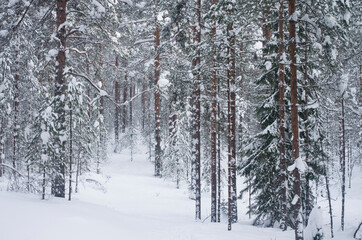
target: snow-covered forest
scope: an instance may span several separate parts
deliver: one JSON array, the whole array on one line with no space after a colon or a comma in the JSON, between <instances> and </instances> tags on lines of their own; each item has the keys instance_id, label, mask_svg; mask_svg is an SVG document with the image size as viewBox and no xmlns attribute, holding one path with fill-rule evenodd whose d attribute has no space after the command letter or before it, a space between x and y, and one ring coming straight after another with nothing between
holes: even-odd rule
<instances>
[{"instance_id":1,"label":"snow-covered forest","mask_svg":"<svg viewBox=\"0 0 362 240\"><path fill-rule=\"evenodd\" d=\"M5 240L86 239L174 240L251 239L307 240L328 239L362 239L362 1L358 0L32 0L0 0L0 231Z\"/></svg>"}]
</instances>

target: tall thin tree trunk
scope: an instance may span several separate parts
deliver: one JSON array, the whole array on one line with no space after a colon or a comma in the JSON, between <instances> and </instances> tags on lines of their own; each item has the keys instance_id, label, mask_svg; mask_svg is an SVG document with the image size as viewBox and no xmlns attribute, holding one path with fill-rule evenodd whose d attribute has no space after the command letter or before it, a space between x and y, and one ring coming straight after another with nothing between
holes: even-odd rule
<instances>
[{"instance_id":1,"label":"tall thin tree trunk","mask_svg":"<svg viewBox=\"0 0 362 240\"><path fill-rule=\"evenodd\" d=\"M344 99L344 94L343 94L340 101L341 105L341 116L339 121L340 123L340 163L342 175L342 185L341 189L342 193L342 202L341 221L341 228L343 232L344 230L344 226L345 206L345 173L346 169L345 150L345 118Z\"/></svg>"},{"instance_id":2,"label":"tall thin tree trunk","mask_svg":"<svg viewBox=\"0 0 362 240\"><path fill-rule=\"evenodd\" d=\"M87 93L88 101L87 99L88 111L88 117L90 121L91 115L91 109L92 111L91 102L91 95L90 88L91 87L87 86ZM86 55L86 70L89 77L90 71L90 65L88 57L88 55Z\"/></svg>"},{"instance_id":3,"label":"tall thin tree trunk","mask_svg":"<svg viewBox=\"0 0 362 240\"><path fill-rule=\"evenodd\" d=\"M66 17L67 16L66 12L67 4L68 0L57 0L56 17L57 36L58 42L58 53L56 59L56 81L55 88L56 108L56 112L58 115L58 126L59 126L57 130L59 135L65 134L66 124L65 107L65 103L61 100L61 96L65 94L66 81L64 77L64 70L66 59L66 31L65 27ZM65 198L65 158L66 142L60 140L60 136L57 136L57 140L60 150L58 155L55 160L55 175L52 186L52 193L57 197Z\"/></svg>"},{"instance_id":4,"label":"tall thin tree trunk","mask_svg":"<svg viewBox=\"0 0 362 240\"><path fill-rule=\"evenodd\" d=\"M122 133L125 133L127 125L127 105L125 103L127 102L128 88L128 74L126 70L124 78L123 96L123 105L122 118L123 122L122 127Z\"/></svg>"},{"instance_id":5,"label":"tall thin tree trunk","mask_svg":"<svg viewBox=\"0 0 362 240\"><path fill-rule=\"evenodd\" d=\"M159 86L160 70L160 53L159 55L160 37L161 27L157 20L157 17L158 11L156 11L155 18L156 18L155 43L155 50L156 56L154 61L155 67L155 83L154 81L155 89L155 142L156 140L155 149L155 176L161 177L162 175L161 142L161 99ZM156 8L158 8L161 0L157 0L156 3Z\"/></svg>"},{"instance_id":6,"label":"tall thin tree trunk","mask_svg":"<svg viewBox=\"0 0 362 240\"><path fill-rule=\"evenodd\" d=\"M19 61L19 48L20 47L16 46L16 63L15 61L16 67L16 73L14 79L15 80L14 85L14 110L13 133L13 158L12 160L13 168L16 169L17 160L17 156L18 148L17 150L18 142L17 144L18 138L18 127L19 107L19 75L18 71L20 70ZM16 176L14 172L14 177Z\"/></svg>"},{"instance_id":7,"label":"tall thin tree trunk","mask_svg":"<svg viewBox=\"0 0 362 240\"><path fill-rule=\"evenodd\" d=\"M280 2L278 27L279 29L279 55L278 53L279 61L279 89L280 93L279 96L280 98L279 103L280 127L279 125L280 135L280 163L279 165L281 173L280 177L280 181L281 189L280 187L281 205L281 210L282 214L280 227L283 231L287 230L287 193L286 195L287 187L286 175L287 173L286 155L285 140L285 69L284 65L283 58L285 54L284 41L284 1L282 0Z\"/></svg>"},{"instance_id":8,"label":"tall thin tree trunk","mask_svg":"<svg viewBox=\"0 0 362 240\"><path fill-rule=\"evenodd\" d=\"M306 105L305 112L305 137L304 141L305 149L305 160L308 165L309 163L309 157L310 153L309 146L309 118L308 97L308 82L309 84L308 75L308 54L309 50L308 46L305 52L305 69L304 74L305 88L305 107ZM310 196L310 184L309 182L311 173L307 170L305 174L306 187L305 192L305 225L309 224L308 223L309 216L312 210L312 206ZM309 42L308 31L306 30L307 35L306 37L306 41ZM307 24L305 24L305 28L307 29Z\"/></svg>"},{"instance_id":9,"label":"tall thin tree trunk","mask_svg":"<svg viewBox=\"0 0 362 240\"><path fill-rule=\"evenodd\" d=\"M145 129L145 125L146 111L146 79L144 76L142 86L142 102L141 100L142 108L142 131L146 130Z\"/></svg>"},{"instance_id":10,"label":"tall thin tree trunk","mask_svg":"<svg viewBox=\"0 0 362 240\"><path fill-rule=\"evenodd\" d=\"M303 240L303 226L301 200L301 179L300 172L298 168L301 160L299 157L299 134L298 111L297 88L297 77L296 54L296 15L295 17L296 8L295 10L296 0L289 0L288 4L289 20L289 49L291 64L290 62L291 82L291 113L292 135L292 159L295 165L293 172L293 189L294 197L293 201L294 209L295 236L295 240Z\"/></svg>"},{"instance_id":11,"label":"tall thin tree trunk","mask_svg":"<svg viewBox=\"0 0 362 240\"><path fill-rule=\"evenodd\" d=\"M69 196L68 200L71 201L72 187L72 171L73 153L73 116L72 104L70 101L70 109L69 126Z\"/></svg>"},{"instance_id":12,"label":"tall thin tree trunk","mask_svg":"<svg viewBox=\"0 0 362 240\"><path fill-rule=\"evenodd\" d=\"M228 64L227 76L228 80L228 174L229 178L228 185L228 216L229 220L228 229L231 230L231 224L237 222L237 201L236 178L236 110L235 77L235 35L233 31L233 24L231 21L227 26L228 48L228 52L227 56ZM234 12L230 9L230 13Z\"/></svg>"},{"instance_id":13,"label":"tall thin tree trunk","mask_svg":"<svg viewBox=\"0 0 362 240\"><path fill-rule=\"evenodd\" d=\"M361 63L359 70L360 89L359 98L359 106L361 110L362 108L362 65ZM362 111L360 114L360 138L361 136L360 140L361 146L362 144ZM362 156L362 147L360 147L360 153Z\"/></svg>"},{"instance_id":14,"label":"tall thin tree trunk","mask_svg":"<svg viewBox=\"0 0 362 240\"><path fill-rule=\"evenodd\" d=\"M354 162L353 157L352 146L350 138L351 133L350 135L349 133L348 138L348 172L347 170L348 178L348 188L351 188L352 175L353 171Z\"/></svg>"},{"instance_id":15,"label":"tall thin tree trunk","mask_svg":"<svg viewBox=\"0 0 362 240\"><path fill-rule=\"evenodd\" d=\"M119 106L116 106L115 109L115 146L114 151L115 153L118 152L119 140L119 123L120 111ZM120 90L118 78L115 82L115 100L117 105L121 104L120 103ZM117 54L115 65L118 71L119 62L118 59L118 55Z\"/></svg>"},{"instance_id":16,"label":"tall thin tree trunk","mask_svg":"<svg viewBox=\"0 0 362 240\"><path fill-rule=\"evenodd\" d=\"M78 151L77 164L76 174L75 193L78 193L78 186L80 173L81 171L80 172L81 164L81 151L79 147Z\"/></svg>"},{"instance_id":17,"label":"tall thin tree trunk","mask_svg":"<svg viewBox=\"0 0 362 240\"><path fill-rule=\"evenodd\" d=\"M193 26L194 37L194 41L196 52L196 56L194 57L192 62L194 75L195 77L194 81L194 85L192 97L193 120L192 147L192 161L195 186L195 193L196 217L195 215L196 220L201 218L201 153L200 149L201 144L200 131L200 124L201 114L200 97L201 93L200 88L201 75L200 62L201 61L200 56L201 29L201 0L196 0L196 20L194 28Z\"/></svg>"},{"instance_id":18,"label":"tall thin tree trunk","mask_svg":"<svg viewBox=\"0 0 362 240\"><path fill-rule=\"evenodd\" d=\"M169 110L170 114L169 119L169 134L171 141L172 148L176 150L174 151L178 151L179 150L175 149L176 142L175 137L176 139L176 128L177 120L178 116L176 112L173 108L173 104L176 103L177 99L177 94L178 93L174 92L172 93L172 97L169 104ZM176 169L176 188L179 189L180 185L180 159L177 157L176 157L175 161ZM173 153L177 156L177 152Z\"/></svg>"},{"instance_id":19,"label":"tall thin tree trunk","mask_svg":"<svg viewBox=\"0 0 362 240\"><path fill-rule=\"evenodd\" d=\"M98 155L97 162L97 174L100 174L100 170L101 159L102 157L102 161L105 156L105 144L104 127L105 129L104 122L104 96L100 96L99 116L100 121L99 128L100 132L99 133L99 147L98 145L99 150L98 150L100 154ZM101 43L99 46L100 62L99 60L100 76L99 83L101 91L102 90L104 90L104 83L102 75L103 69L103 47Z\"/></svg>"},{"instance_id":20,"label":"tall thin tree trunk","mask_svg":"<svg viewBox=\"0 0 362 240\"><path fill-rule=\"evenodd\" d=\"M331 229L330 227L331 233L331 238L335 237L334 236L334 232L333 234L334 229L333 220L333 214L332 210L331 197L329 185L329 180L328 173L329 175L328 164L328 159L325 159L324 151L323 146L322 139L320 139L320 143L322 152L323 155L322 155L324 162L324 168L325 176L324 174L326 184L326 188L328 201L329 211L330 221ZM328 139L328 135L327 138L325 139ZM327 123L328 125L328 120Z\"/></svg>"},{"instance_id":21,"label":"tall thin tree trunk","mask_svg":"<svg viewBox=\"0 0 362 240\"><path fill-rule=\"evenodd\" d=\"M42 183L42 200L46 199L45 198L46 188L46 166L44 163L43 167L42 172L43 170L43 174L42 178L43 176Z\"/></svg>"},{"instance_id":22,"label":"tall thin tree trunk","mask_svg":"<svg viewBox=\"0 0 362 240\"><path fill-rule=\"evenodd\" d=\"M4 142L5 144L4 137L4 127L5 129L4 122L4 117L2 116L0 116L0 177L4 176L3 175L3 167L1 166L4 162Z\"/></svg>"},{"instance_id":23,"label":"tall thin tree trunk","mask_svg":"<svg viewBox=\"0 0 362 240\"><path fill-rule=\"evenodd\" d=\"M130 84L130 89L129 87L130 95L129 100L130 98L129 106L129 110L130 114L129 117L130 135L130 141L131 147L130 145L131 151L131 161L133 161L133 149L134 145L133 140L133 103L132 99L134 95L133 96L134 90L134 88L132 84Z\"/></svg>"},{"instance_id":24,"label":"tall thin tree trunk","mask_svg":"<svg viewBox=\"0 0 362 240\"><path fill-rule=\"evenodd\" d=\"M217 201L217 208L218 222L222 221L221 220L221 135L220 116L220 104L221 103L217 102L217 178L218 176L217 183L217 188L218 192ZM217 93L219 96L220 88L220 87L217 83Z\"/></svg>"},{"instance_id":25,"label":"tall thin tree trunk","mask_svg":"<svg viewBox=\"0 0 362 240\"><path fill-rule=\"evenodd\" d=\"M216 24L214 20L212 29L211 29L213 49L212 70L212 80L211 99L212 103L211 116L211 222L217 222L217 181L216 176L217 176L216 172L217 168L216 169L217 163L217 106L217 78L216 73L217 75L216 68L216 47L215 43L216 31ZM216 0L211 1L212 6L216 5Z\"/></svg>"}]
</instances>

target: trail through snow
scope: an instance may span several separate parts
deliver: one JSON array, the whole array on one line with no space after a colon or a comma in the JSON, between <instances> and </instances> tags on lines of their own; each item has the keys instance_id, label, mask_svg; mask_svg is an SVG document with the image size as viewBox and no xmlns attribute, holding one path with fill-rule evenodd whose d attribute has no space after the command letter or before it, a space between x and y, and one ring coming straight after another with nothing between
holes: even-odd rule
<instances>
[{"instance_id":1,"label":"trail through snow","mask_svg":"<svg viewBox=\"0 0 362 240\"><path fill-rule=\"evenodd\" d=\"M153 166L147 159L147 155L139 153L134 155L132 163L128 152L121 154L112 154L108 163L103 167L101 175L87 175L83 177L79 193L74 195L74 199L70 202L64 199L50 198L42 202L38 196L0 191L0 239L9 240L121 240L238 240L289 240L294 238L294 232L290 230L285 232L278 229L257 227L251 226L250 221L245 215L246 207L238 207L242 212L239 223L233 225L233 229L230 233L227 229L225 215L222 223L210 223L209 215L210 211L210 199L207 192L203 196L202 209L204 222L194 222L194 201L189 200L186 185L177 190L174 183L153 176Z\"/></svg>"}]
</instances>

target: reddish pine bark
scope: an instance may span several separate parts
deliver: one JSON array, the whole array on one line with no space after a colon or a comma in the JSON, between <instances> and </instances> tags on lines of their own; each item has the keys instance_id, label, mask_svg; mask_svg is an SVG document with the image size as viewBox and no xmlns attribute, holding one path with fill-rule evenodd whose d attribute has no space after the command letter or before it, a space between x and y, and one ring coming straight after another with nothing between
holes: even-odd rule
<instances>
[{"instance_id":1,"label":"reddish pine bark","mask_svg":"<svg viewBox=\"0 0 362 240\"><path fill-rule=\"evenodd\" d=\"M216 34L216 24L217 23L213 22L213 26L211 31L212 35L213 47L212 72L212 79L211 98L212 102L211 117L211 222L217 222L217 181L216 177L217 153L217 89L216 54L215 38ZM216 0L211 1L212 6L216 5Z\"/></svg>"},{"instance_id":2,"label":"reddish pine bark","mask_svg":"<svg viewBox=\"0 0 362 240\"><path fill-rule=\"evenodd\" d=\"M192 63L194 74L195 75L194 86L192 97L193 113L193 125L192 144L193 172L193 176L195 184L195 189L196 219L201 219L201 162L200 141L201 143L200 134L200 122L201 114L200 97L201 93L200 88L201 73L200 64L200 50L199 48L201 40L201 0L196 0L196 24L193 28L194 36L194 43L196 47L196 55L193 60Z\"/></svg>"},{"instance_id":3,"label":"reddish pine bark","mask_svg":"<svg viewBox=\"0 0 362 240\"><path fill-rule=\"evenodd\" d=\"M280 165L279 165L281 173L280 178L281 190L280 188L281 203L282 211L281 228L285 231L287 228L286 219L287 221L287 210L286 185L287 187L286 178L287 169L286 160L285 137L285 69L284 64L286 64L282 62L283 55L285 54L284 43L284 8L283 1L280 2L278 26L279 30L279 55L278 53L279 61L279 78L280 104L279 108L280 120L280 127L279 125L280 133Z\"/></svg>"},{"instance_id":4,"label":"reddish pine bark","mask_svg":"<svg viewBox=\"0 0 362 240\"><path fill-rule=\"evenodd\" d=\"M297 77L296 54L296 25L295 6L296 0L289 0L288 4L289 20L289 49L291 64L290 62L291 82L291 114L292 136L292 159L295 164L299 160L299 134L298 130L299 126L298 119L297 84ZM293 171L293 191L295 200L294 209L295 236L295 240L303 240L303 225L302 220L301 197L301 190L300 179L301 179L299 170L296 165Z\"/></svg>"},{"instance_id":5,"label":"reddish pine bark","mask_svg":"<svg viewBox=\"0 0 362 240\"><path fill-rule=\"evenodd\" d=\"M235 35L233 32L233 23L229 23L227 26L228 46L228 68L227 72L228 84L228 214L229 222L228 229L231 230L231 224L237 222L237 200L236 177L236 111L235 102L236 98L235 91Z\"/></svg>"},{"instance_id":6,"label":"reddish pine bark","mask_svg":"<svg viewBox=\"0 0 362 240\"><path fill-rule=\"evenodd\" d=\"M55 97L57 101L56 111L58 115L58 120L60 127L58 130L61 135L65 132L66 117L65 116L65 105L64 101L61 101L61 96L65 93L65 89L66 81L64 77L64 70L66 58L66 30L64 24L66 21L66 9L68 0L57 0L56 2L57 6L56 11L56 18L58 53L56 58L57 64L56 63L55 93ZM61 157L55 160L57 161L56 171L57 173L53 181L52 189L52 193L57 197L65 198L65 159L61 159ZM65 152L65 142L60 142L59 139L60 144L61 152Z\"/></svg>"},{"instance_id":7,"label":"reddish pine bark","mask_svg":"<svg viewBox=\"0 0 362 240\"><path fill-rule=\"evenodd\" d=\"M161 27L159 23L157 21L157 12L156 14L156 29L154 35L155 33L155 50L156 56L154 61L155 69L155 80L154 84L155 86L155 142L156 140L155 149L155 176L161 177L160 176L162 175L161 170L162 172L161 151L161 99L160 92L158 84L160 76L160 54L158 53L158 49L160 45L160 35ZM159 0L157 0L156 8L157 7L159 6Z\"/></svg>"},{"instance_id":8,"label":"reddish pine bark","mask_svg":"<svg viewBox=\"0 0 362 240\"><path fill-rule=\"evenodd\" d=\"M71 201L72 189L72 171L73 153L73 127L72 129L73 121L73 113L72 104L70 101L70 110L69 127L69 193L68 200Z\"/></svg>"}]
</instances>

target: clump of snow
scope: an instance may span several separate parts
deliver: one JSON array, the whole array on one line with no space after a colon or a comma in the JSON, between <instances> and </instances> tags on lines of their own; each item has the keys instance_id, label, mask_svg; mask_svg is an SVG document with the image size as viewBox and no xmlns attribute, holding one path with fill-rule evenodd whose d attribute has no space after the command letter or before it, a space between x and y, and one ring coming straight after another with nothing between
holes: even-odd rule
<instances>
[{"instance_id":1,"label":"clump of snow","mask_svg":"<svg viewBox=\"0 0 362 240\"><path fill-rule=\"evenodd\" d=\"M288 171L293 171L296 167L300 172L304 172L306 170L307 166L304 160L300 157L295 160L295 161L292 165L288 167Z\"/></svg>"},{"instance_id":2,"label":"clump of snow","mask_svg":"<svg viewBox=\"0 0 362 240\"><path fill-rule=\"evenodd\" d=\"M320 43L316 42L314 43L313 44L313 48L315 48L319 50L319 54L321 54L323 50L322 45Z\"/></svg>"},{"instance_id":3,"label":"clump of snow","mask_svg":"<svg viewBox=\"0 0 362 240\"><path fill-rule=\"evenodd\" d=\"M343 96L347 89L349 79L349 75L347 74L342 74L341 79L341 81L339 87L339 91L341 96Z\"/></svg>"},{"instance_id":4,"label":"clump of snow","mask_svg":"<svg viewBox=\"0 0 362 240\"><path fill-rule=\"evenodd\" d=\"M272 67L272 63L270 61L266 61L265 64L266 70L270 70Z\"/></svg>"},{"instance_id":5,"label":"clump of snow","mask_svg":"<svg viewBox=\"0 0 362 240\"><path fill-rule=\"evenodd\" d=\"M334 61L335 60L337 59L337 55L338 53L337 49L333 48L332 50L331 48L331 57Z\"/></svg>"},{"instance_id":6,"label":"clump of snow","mask_svg":"<svg viewBox=\"0 0 362 240\"><path fill-rule=\"evenodd\" d=\"M160 78L158 82L158 84L159 88L163 89L167 89L168 86L169 88L170 83L168 79L168 78L170 74L170 72L169 71L165 71L161 73Z\"/></svg>"},{"instance_id":7,"label":"clump of snow","mask_svg":"<svg viewBox=\"0 0 362 240\"><path fill-rule=\"evenodd\" d=\"M108 93L106 91L102 90L100 90L100 96L108 96Z\"/></svg>"},{"instance_id":8,"label":"clump of snow","mask_svg":"<svg viewBox=\"0 0 362 240\"><path fill-rule=\"evenodd\" d=\"M13 6L19 2L21 1L19 0L9 0L8 5L9 8Z\"/></svg>"},{"instance_id":9,"label":"clump of snow","mask_svg":"<svg viewBox=\"0 0 362 240\"><path fill-rule=\"evenodd\" d=\"M8 34L9 33L8 30L0 30L0 37L6 37Z\"/></svg>"},{"instance_id":10,"label":"clump of snow","mask_svg":"<svg viewBox=\"0 0 362 240\"><path fill-rule=\"evenodd\" d=\"M337 23L336 19L332 16L328 15L329 16L325 16L324 20L327 27L332 28L337 25Z\"/></svg>"},{"instance_id":11,"label":"clump of snow","mask_svg":"<svg viewBox=\"0 0 362 240\"><path fill-rule=\"evenodd\" d=\"M314 207L310 214L308 221L308 225L307 226L304 230L304 240L310 240L319 239L323 239L324 234L323 231L323 219L322 212L320 208L321 207Z\"/></svg>"},{"instance_id":12,"label":"clump of snow","mask_svg":"<svg viewBox=\"0 0 362 240\"><path fill-rule=\"evenodd\" d=\"M348 11L346 11L343 17L344 20L348 25L351 17L351 13Z\"/></svg>"},{"instance_id":13,"label":"clump of snow","mask_svg":"<svg viewBox=\"0 0 362 240\"><path fill-rule=\"evenodd\" d=\"M121 0L121 2L125 3L131 6L132 5L133 5L132 1L130 0Z\"/></svg>"},{"instance_id":14,"label":"clump of snow","mask_svg":"<svg viewBox=\"0 0 362 240\"><path fill-rule=\"evenodd\" d=\"M45 132L47 131L41 133L41 138L44 145L45 145L49 142L50 136L49 132Z\"/></svg>"},{"instance_id":15,"label":"clump of snow","mask_svg":"<svg viewBox=\"0 0 362 240\"><path fill-rule=\"evenodd\" d=\"M291 203L293 205L294 205L298 202L299 198L299 196L297 195L295 195Z\"/></svg>"},{"instance_id":16,"label":"clump of snow","mask_svg":"<svg viewBox=\"0 0 362 240\"><path fill-rule=\"evenodd\" d=\"M105 13L106 12L105 8L98 2L99 1L93 0L92 3L95 7L97 11L97 12L101 13Z\"/></svg>"},{"instance_id":17,"label":"clump of snow","mask_svg":"<svg viewBox=\"0 0 362 240\"><path fill-rule=\"evenodd\" d=\"M48 61L52 60L52 58L56 56L58 54L58 50L54 49L50 49L52 50L49 50L48 54L46 56L46 60Z\"/></svg>"}]
</instances>

